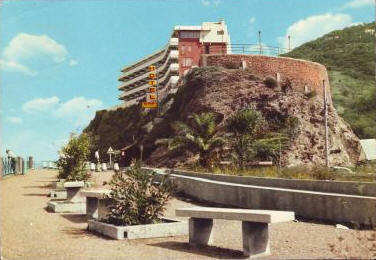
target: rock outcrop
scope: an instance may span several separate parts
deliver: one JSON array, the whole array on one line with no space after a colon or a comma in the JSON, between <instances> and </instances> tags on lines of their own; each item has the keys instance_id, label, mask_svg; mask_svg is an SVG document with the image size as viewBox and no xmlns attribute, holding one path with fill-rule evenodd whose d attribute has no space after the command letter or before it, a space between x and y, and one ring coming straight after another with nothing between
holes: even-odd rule
<instances>
[{"instance_id":1,"label":"rock outcrop","mask_svg":"<svg viewBox=\"0 0 376 260\"><path fill-rule=\"evenodd\" d=\"M295 137L290 140L287 148L282 153L281 162L285 166L324 164L325 160L325 155L324 151L325 143L324 116L324 108L322 96L313 94L308 95L304 91L304 86L294 86L294 81L282 82L275 88L267 87L264 83L264 79L256 77L250 70L228 69L217 67L194 68L184 79L170 109L167 113L167 117L173 113L176 120L187 121L188 116L193 113L213 112L223 118L221 125L238 110L251 107L259 111L271 126L280 118L291 116L298 118L299 128ZM329 94L328 111L329 141L329 159L330 165L349 165L357 161L360 151L359 140L345 121L339 117L330 99ZM167 152L165 148L159 147L151 153L147 163L159 166L171 166L171 164L182 164L191 159L188 154L175 156Z\"/></svg>"}]
</instances>

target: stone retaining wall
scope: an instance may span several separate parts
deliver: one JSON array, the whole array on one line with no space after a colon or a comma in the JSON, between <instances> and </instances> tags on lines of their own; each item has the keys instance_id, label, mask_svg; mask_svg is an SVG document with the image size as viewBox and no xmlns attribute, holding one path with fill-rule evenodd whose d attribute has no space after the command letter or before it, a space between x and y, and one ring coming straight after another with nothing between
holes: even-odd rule
<instances>
[{"instance_id":1,"label":"stone retaining wall","mask_svg":"<svg viewBox=\"0 0 376 260\"><path fill-rule=\"evenodd\" d=\"M305 91L305 84L311 90L315 90L317 94L322 95L322 88L323 80L325 80L328 92L330 94L330 87L326 67L318 63L303 60L281 57L276 57L257 55L239 55L235 54L227 55L212 55L202 55L201 60L201 66L223 66L230 63L237 64L241 67L243 61L244 61L253 74L263 78L263 77L270 76L277 78L277 73L279 73L281 81L288 79L292 82L294 87L302 91Z\"/></svg>"},{"instance_id":2,"label":"stone retaining wall","mask_svg":"<svg viewBox=\"0 0 376 260\"><path fill-rule=\"evenodd\" d=\"M201 201L214 203L230 207L254 209L279 210L294 211L297 216L311 219L322 220L339 223L350 223L373 228L376 224L376 197L372 197L349 195L334 193L328 193L289 189L276 188L260 186L247 185L216 181L205 179L172 174L173 181L177 188L177 191Z\"/></svg>"},{"instance_id":3,"label":"stone retaining wall","mask_svg":"<svg viewBox=\"0 0 376 260\"><path fill-rule=\"evenodd\" d=\"M228 182L240 184L251 185L264 186L280 188L285 188L301 190L308 190L313 191L344 194L366 196L376 196L376 183L366 182L335 181L317 180L300 180L276 178L269 178L246 176L238 176L206 173L202 173L179 170L174 170L174 174L207 179L218 181Z\"/></svg>"}]
</instances>

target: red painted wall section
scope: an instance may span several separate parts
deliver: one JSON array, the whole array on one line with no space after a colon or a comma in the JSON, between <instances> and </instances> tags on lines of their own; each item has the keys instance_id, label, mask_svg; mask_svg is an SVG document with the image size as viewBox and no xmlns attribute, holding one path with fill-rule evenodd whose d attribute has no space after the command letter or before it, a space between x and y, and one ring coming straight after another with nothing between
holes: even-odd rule
<instances>
[{"instance_id":1,"label":"red painted wall section","mask_svg":"<svg viewBox=\"0 0 376 260\"><path fill-rule=\"evenodd\" d=\"M322 64L307 61L289 58L254 55L237 55L202 55L202 58L201 62L202 66L221 66L227 63L238 63L240 68L243 60L252 73L260 77L272 76L276 78L277 74L279 72L281 80L289 79L297 90L305 91L304 90L306 84L311 90L315 90L318 95L323 95L322 84L325 79L329 97L330 97L330 89L329 80L326 68Z\"/></svg>"},{"instance_id":2,"label":"red painted wall section","mask_svg":"<svg viewBox=\"0 0 376 260\"><path fill-rule=\"evenodd\" d=\"M227 52L226 43L209 43L207 48L205 49L209 51L209 55L210 54L227 54ZM208 54L208 53L202 53L204 54Z\"/></svg>"},{"instance_id":3,"label":"red painted wall section","mask_svg":"<svg viewBox=\"0 0 376 260\"><path fill-rule=\"evenodd\" d=\"M180 76L184 75L184 72L193 66L197 66L199 65L200 57L202 52L201 47L202 47L199 41L199 39L189 39L185 38L183 39L179 39L179 74Z\"/></svg>"}]
</instances>

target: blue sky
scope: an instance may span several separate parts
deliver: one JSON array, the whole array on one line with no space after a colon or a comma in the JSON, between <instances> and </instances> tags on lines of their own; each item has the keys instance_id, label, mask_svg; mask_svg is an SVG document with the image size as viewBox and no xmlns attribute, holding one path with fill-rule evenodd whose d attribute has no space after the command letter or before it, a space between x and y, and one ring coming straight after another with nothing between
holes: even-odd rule
<instances>
[{"instance_id":1,"label":"blue sky","mask_svg":"<svg viewBox=\"0 0 376 260\"><path fill-rule=\"evenodd\" d=\"M33 155L38 160L53 160L57 158L57 151L67 139L70 132L80 132L94 116L96 110L119 104L117 79L123 66L160 48L166 44L174 25L199 25L205 21L217 21L221 18L225 19L233 43L257 43L257 31L262 30L262 42L267 45L286 47L286 35L291 35L293 48L335 29L341 29L352 24L374 21L374 0L210 0L84 0L66 1L0 0L0 72L1 104L0 108L1 122L1 153L8 147L21 156Z\"/></svg>"}]
</instances>

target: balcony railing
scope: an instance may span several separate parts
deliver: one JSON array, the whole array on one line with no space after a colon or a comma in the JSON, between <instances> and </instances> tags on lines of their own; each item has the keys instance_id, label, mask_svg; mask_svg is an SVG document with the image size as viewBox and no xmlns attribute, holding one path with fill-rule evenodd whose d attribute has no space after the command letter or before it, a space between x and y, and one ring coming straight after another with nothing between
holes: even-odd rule
<instances>
[{"instance_id":1,"label":"balcony railing","mask_svg":"<svg viewBox=\"0 0 376 260\"><path fill-rule=\"evenodd\" d=\"M205 48L203 48L203 50L202 54L254 54L270 56L278 56L284 53L287 53L289 50L285 48L260 44L229 44L226 46L216 46L214 45L210 46L209 50L205 50Z\"/></svg>"},{"instance_id":2,"label":"balcony railing","mask_svg":"<svg viewBox=\"0 0 376 260\"><path fill-rule=\"evenodd\" d=\"M136 98L138 97L146 94L146 89L148 89L150 87L148 83L146 83L142 85L137 87L130 90L124 91L121 95L120 93L119 99L124 99L127 97ZM162 86L164 86L166 82L166 80L170 78L172 76L174 76L174 73L178 73L179 68L179 64L175 63L172 63L169 67L166 73L160 78L159 79L159 84Z\"/></svg>"},{"instance_id":3,"label":"balcony railing","mask_svg":"<svg viewBox=\"0 0 376 260\"><path fill-rule=\"evenodd\" d=\"M141 59L137 62L122 69L122 74L119 78L119 80L122 80L126 77L138 71L143 68L146 70L149 65L152 65L164 59L169 50L173 48L177 48L179 42L177 38L171 38L169 42L165 47L153 54L148 56Z\"/></svg>"},{"instance_id":4,"label":"balcony railing","mask_svg":"<svg viewBox=\"0 0 376 260\"><path fill-rule=\"evenodd\" d=\"M164 58L164 62L162 66L158 67L157 68L158 73L162 76L166 73L165 72L169 67L172 61L178 59L178 51L174 50L171 50L168 55ZM137 85L141 85L139 83L143 81L145 82L149 81L148 80L149 71L145 73L140 75L130 80L128 80L122 83L118 88L120 90L124 90L130 87L130 85L134 84L137 88ZM134 88L136 87L132 87L130 88Z\"/></svg>"}]
</instances>

